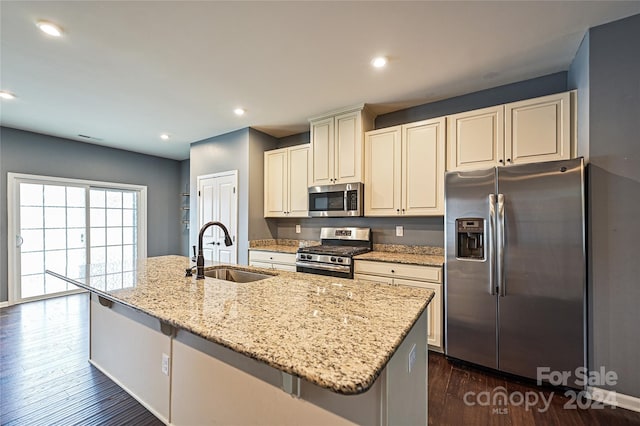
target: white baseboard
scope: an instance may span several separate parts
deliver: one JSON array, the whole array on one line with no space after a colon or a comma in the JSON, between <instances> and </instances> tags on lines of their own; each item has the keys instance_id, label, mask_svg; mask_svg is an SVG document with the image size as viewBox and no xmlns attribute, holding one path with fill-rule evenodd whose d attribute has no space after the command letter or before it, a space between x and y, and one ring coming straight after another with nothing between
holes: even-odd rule
<instances>
[{"instance_id":1,"label":"white baseboard","mask_svg":"<svg viewBox=\"0 0 640 426\"><path fill-rule=\"evenodd\" d=\"M8 307L9 305L8 301L4 301L6 302L0 302L0 308Z\"/></svg>"},{"instance_id":2,"label":"white baseboard","mask_svg":"<svg viewBox=\"0 0 640 426\"><path fill-rule=\"evenodd\" d=\"M608 390L588 386L587 393L591 400L602 402L633 411L640 412L640 398L635 397Z\"/></svg>"}]
</instances>

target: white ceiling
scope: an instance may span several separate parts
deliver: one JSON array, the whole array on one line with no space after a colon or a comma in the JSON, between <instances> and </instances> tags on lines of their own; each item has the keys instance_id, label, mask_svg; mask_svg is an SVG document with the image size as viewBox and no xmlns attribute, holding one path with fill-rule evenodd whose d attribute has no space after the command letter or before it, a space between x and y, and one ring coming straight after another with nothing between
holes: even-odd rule
<instances>
[{"instance_id":1,"label":"white ceiling","mask_svg":"<svg viewBox=\"0 0 640 426\"><path fill-rule=\"evenodd\" d=\"M384 1L372 2L308 2L56 1L0 1L1 26L0 89L13 92L19 97L12 101L1 100L1 125L78 140L79 133L99 139L90 142L175 159L188 159L190 143L251 125L277 137L308 131L308 117L358 103L371 103L378 114L568 69L587 28L640 12L640 1L626 2L609 1L415 2ZM54 21L65 29L64 37L56 39L43 35L34 24L39 18ZM372 69L370 60L381 53L391 59L385 70ZM240 106L248 110L244 118L233 115L233 108ZM159 139L164 131L172 136L167 142Z\"/></svg>"}]
</instances>

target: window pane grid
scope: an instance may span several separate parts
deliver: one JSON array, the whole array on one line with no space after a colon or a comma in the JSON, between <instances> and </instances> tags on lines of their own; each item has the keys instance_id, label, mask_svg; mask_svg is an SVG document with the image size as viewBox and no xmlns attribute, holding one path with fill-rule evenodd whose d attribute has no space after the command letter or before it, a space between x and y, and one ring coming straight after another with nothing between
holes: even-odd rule
<instances>
[{"instance_id":1,"label":"window pane grid","mask_svg":"<svg viewBox=\"0 0 640 426\"><path fill-rule=\"evenodd\" d=\"M114 286L116 272L119 274L132 272L135 266L137 255L137 197L134 191L107 189L95 189L90 189L91 211L91 264L105 264L104 287L106 291ZM126 280L121 279L117 282L125 282Z\"/></svg>"},{"instance_id":2,"label":"window pane grid","mask_svg":"<svg viewBox=\"0 0 640 426\"><path fill-rule=\"evenodd\" d=\"M137 213L138 191L76 186L51 183L41 184L21 182L19 187L20 201L20 235L23 241L20 248L21 264L21 298L35 297L75 289L76 287L45 273L46 269L54 270L73 278L84 279L84 265L89 262L93 264L105 264L100 277L92 277L92 285L103 285L105 290L132 286L135 282L135 272L137 256ZM91 244L87 247L87 236Z\"/></svg>"},{"instance_id":3,"label":"window pane grid","mask_svg":"<svg viewBox=\"0 0 640 426\"><path fill-rule=\"evenodd\" d=\"M20 231L23 242L21 249L21 297L25 298L56 293L69 290L75 287L52 276L44 274L46 269L56 270L74 278L78 273L78 269L70 266L70 261L86 263L85 256L84 214L85 188L61 185L21 183L20 188Z\"/></svg>"}]
</instances>

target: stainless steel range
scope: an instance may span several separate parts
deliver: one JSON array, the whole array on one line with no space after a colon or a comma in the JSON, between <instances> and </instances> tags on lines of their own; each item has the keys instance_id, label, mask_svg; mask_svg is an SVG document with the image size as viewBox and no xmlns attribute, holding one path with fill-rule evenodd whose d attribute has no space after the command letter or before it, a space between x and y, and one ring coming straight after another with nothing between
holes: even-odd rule
<instances>
[{"instance_id":1,"label":"stainless steel range","mask_svg":"<svg viewBox=\"0 0 640 426\"><path fill-rule=\"evenodd\" d=\"M298 248L296 259L296 271L345 278L353 278L353 256L371 251L372 249L371 229L350 227L335 228L323 227L321 231L321 245Z\"/></svg>"}]
</instances>

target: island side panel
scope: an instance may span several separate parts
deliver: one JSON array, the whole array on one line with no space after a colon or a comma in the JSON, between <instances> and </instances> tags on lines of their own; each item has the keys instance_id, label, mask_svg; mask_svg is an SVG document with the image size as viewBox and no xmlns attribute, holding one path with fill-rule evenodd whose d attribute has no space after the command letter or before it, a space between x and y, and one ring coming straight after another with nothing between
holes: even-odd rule
<instances>
[{"instance_id":1,"label":"island side panel","mask_svg":"<svg viewBox=\"0 0 640 426\"><path fill-rule=\"evenodd\" d=\"M261 425L268 424L289 425L312 424L325 425L382 424L381 409L384 381L379 379L368 392L358 395L341 395L319 387L303 380L300 381L300 398L291 396L282 389L283 373L269 366L179 329L173 344L173 365L171 423L176 426L194 424L228 424Z\"/></svg>"},{"instance_id":2,"label":"island side panel","mask_svg":"<svg viewBox=\"0 0 640 426\"><path fill-rule=\"evenodd\" d=\"M171 355L171 337L161 333L159 320L114 302L110 308L100 304L96 295L92 293L90 305L90 362L109 377L165 423L169 424L170 392L170 377L162 372L162 354Z\"/></svg>"},{"instance_id":3,"label":"island side panel","mask_svg":"<svg viewBox=\"0 0 640 426\"><path fill-rule=\"evenodd\" d=\"M387 419L387 425L428 425L428 346L427 339L429 314L426 309L421 315L391 359L385 370L387 385L387 401L386 405ZM411 364L411 369L409 372L409 364Z\"/></svg>"}]
</instances>

